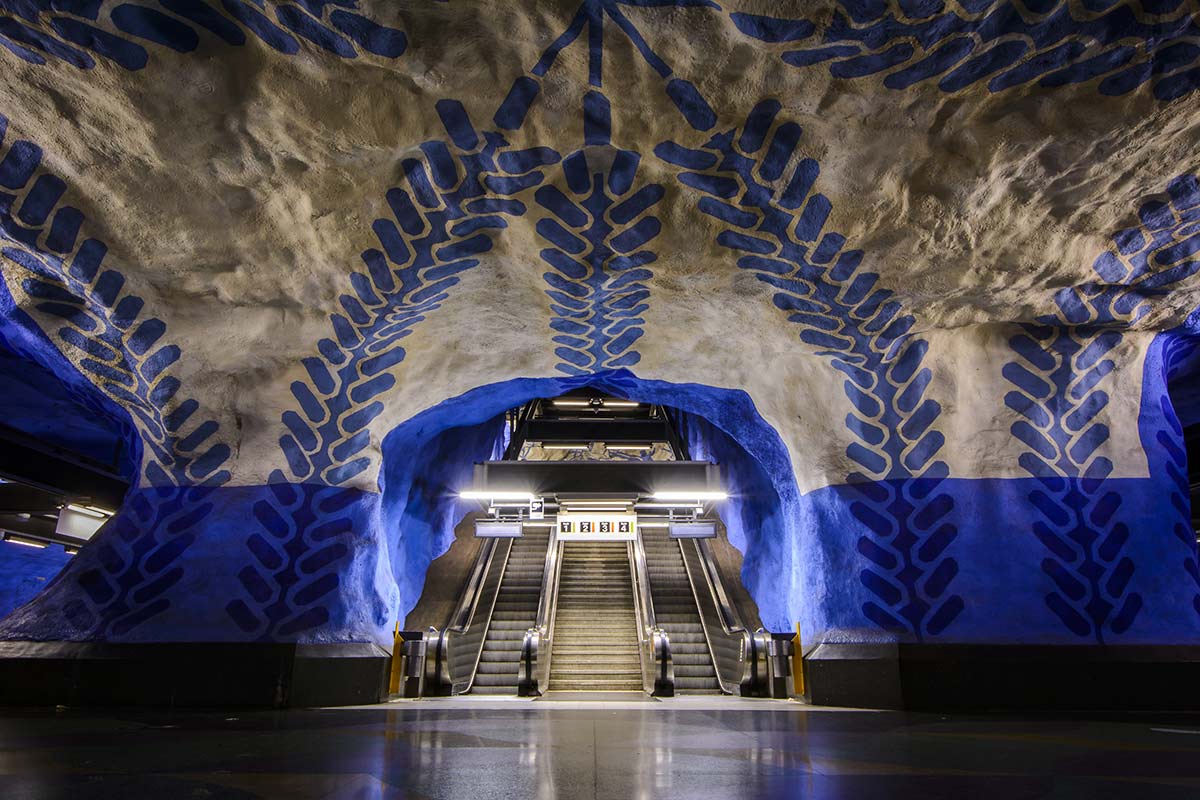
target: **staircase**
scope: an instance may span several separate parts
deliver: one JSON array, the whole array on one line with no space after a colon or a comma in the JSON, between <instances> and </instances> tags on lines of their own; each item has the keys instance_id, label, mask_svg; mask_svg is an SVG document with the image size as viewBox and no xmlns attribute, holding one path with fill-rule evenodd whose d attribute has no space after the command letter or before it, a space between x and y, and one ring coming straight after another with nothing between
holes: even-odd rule
<instances>
[{"instance_id":1,"label":"staircase","mask_svg":"<svg viewBox=\"0 0 1200 800\"><path fill-rule=\"evenodd\" d=\"M535 625L550 534L548 529L526 529L522 536L513 541L497 597L494 612L486 636L471 693L516 695L517 691L519 663L524 636L527 630Z\"/></svg>"},{"instance_id":2,"label":"staircase","mask_svg":"<svg viewBox=\"0 0 1200 800\"><path fill-rule=\"evenodd\" d=\"M717 693L721 691L691 586L689 582L678 540L671 539L666 533L653 533L643 530L642 537L656 622L668 635L674 668L676 693Z\"/></svg>"},{"instance_id":3,"label":"staircase","mask_svg":"<svg viewBox=\"0 0 1200 800\"><path fill-rule=\"evenodd\" d=\"M552 641L549 691L643 691L639 644L627 544L623 542L570 542L564 544Z\"/></svg>"}]
</instances>

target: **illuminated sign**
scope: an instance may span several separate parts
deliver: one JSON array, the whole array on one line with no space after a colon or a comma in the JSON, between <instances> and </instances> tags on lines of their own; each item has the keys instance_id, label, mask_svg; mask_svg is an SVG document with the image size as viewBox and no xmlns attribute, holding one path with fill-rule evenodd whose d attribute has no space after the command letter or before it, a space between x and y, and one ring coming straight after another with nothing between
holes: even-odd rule
<instances>
[{"instance_id":1,"label":"illuminated sign","mask_svg":"<svg viewBox=\"0 0 1200 800\"><path fill-rule=\"evenodd\" d=\"M522 527L520 522L516 522L485 520L478 520L475 524L475 536L482 538L516 538L522 536Z\"/></svg>"},{"instance_id":2,"label":"illuminated sign","mask_svg":"<svg viewBox=\"0 0 1200 800\"><path fill-rule=\"evenodd\" d=\"M636 514L608 513L560 513L557 518L558 539L565 541L632 541L637 538Z\"/></svg>"},{"instance_id":3,"label":"illuminated sign","mask_svg":"<svg viewBox=\"0 0 1200 800\"><path fill-rule=\"evenodd\" d=\"M713 538L717 535L715 522L708 521L680 522L672 521L669 526L669 537L674 538Z\"/></svg>"}]
</instances>

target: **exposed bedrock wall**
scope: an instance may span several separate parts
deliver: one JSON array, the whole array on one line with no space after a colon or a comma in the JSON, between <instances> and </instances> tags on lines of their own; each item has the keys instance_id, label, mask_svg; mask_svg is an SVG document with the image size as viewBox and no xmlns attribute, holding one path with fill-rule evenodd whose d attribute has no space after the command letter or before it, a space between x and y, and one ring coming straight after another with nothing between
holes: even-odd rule
<instances>
[{"instance_id":1,"label":"exposed bedrock wall","mask_svg":"<svg viewBox=\"0 0 1200 800\"><path fill-rule=\"evenodd\" d=\"M84 4L7 3L0 66L7 71L0 129L0 336L127 433L136 490L119 516L46 591L0 625L7 637L377 640L415 597L460 508L443 490L498 444L492 421L507 406L601 376L614 392L679 407L711 422L710 444L740 495L726 508L746 550L746 579L773 628L802 620L806 637L946 640L1115 641L1194 639L1195 549L1182 518L1181 450L1162 375L1184 363L1150 338L1195 310L1200 184L1195 175L1197 26L1192 5L1133 0L1097 11L1078 3L783 3L670 1L622 11L612 2L462 3L277 4L248 16L216 3L147 6L115 0ZM771 435L748 426L735 398L747 398Z\"/></svg>"},{"instance_id":2,"label":"exposed bedrock wall","mask_svg":"<svg viewBox=\"0 0 1200 800\"><path fill-rule=\"evenodd\" d=\"M1200 573L1190 511L1182 431L1166 386L1188 366L1196 345L1184 336L1162 335L1150 342L1145 358L1140 408L1126 408L1124 418L1106 413L1107 398L1088 402L1046 389L1047 401L1029 431L1014 422L1015 431L1035 447L1017 456L1029 478L958 478L941 476L834 484L801 494L776 481L731 437L701 419L687 417L685 427L693 456L718 461L732 498L719 509L733 543L747 554L742 577L759 605L765 625L783 631L800 621L805 641L921 641L1017 643L1192 643L1200 641ZM1108 477L1118 469L1104 453L1110 425L1130 427L1145 446L1146 477ZM1058 377L1061 383L1079 387L1085 375L1070 373ZM1089 334L1063 330L1059 336L1087 339ZM971 448L970 440L947 445Z\"/></svg>"},{"instance_id":3,"label":"exposed bedrock wall","mask_svg":"<svg viewBox=\"0 0 1200 800\"><path fill-rule=\"evenodd\" d=\"M386 641L397 599L381 525L380 494L313 485L278 484L267 486L156 488L131 490L124 505L42 593L0 622L0 638L40 640L175 641L306 641L313 642Z\"/></svg>"},{"instance_id":4,"label":"exposed bedrock wall","mask_svg":"<svg viewBox=\"0 0 1200 800\"><path fill-rule=\"evenodd\" d=\"M498 455L505 441L502 411L529 400L589 384L621 396L679 407L694 457L718 461L733 498L720 508L733 544L745 552L743 578L770 629L787 630L800 621L806 641L1083 642L1189 642L1198 640L1200 584L1190 532L1181 431L1165 388L1185 353L1176 338L1134 339L1142 385L1140 402L1117 404L1124 418L1099 404L1083 407L1049 397L1032 432L1005 418L1030 444L1012 455L1030 475L1024 478L959 478L942 475L834 483L802 493L794 479L792 458L829 458L804 441L784 442L744 392L640 379L625 369L592 376L513 380L472 390L413 417L385 437L381 492L303 484L142 489L132 492L120 513L42 594L2 622L0 636L19 639L388 641L391 625L417 603L429 563L446 549L466 508L454 494L469 483L472 463ZM1125 437L1146 445L1139 464L1113 465L1109 426L1130 425ZM1114 471L1140 470L1145 477L1109 477ZM944 446L971 447L969 439Z\"/></svg>"},{"instance_id":5,"label":"exposed bedrock wall","mask_svg":"<svg viewBox=\"0 0 1200 800\"><path fill-rule=\"evenodd\" d=\"M71 559L61 545L49 545L44 548L36 548L12 542L0 542L0 616L6 615L18 606L29 600L44 588Z\"/></svg>"},{"instance_id":6,"label":"exposed bedrock wall","mask_svg":"<svg viewBox=\"0 0 1200 800\"><path fill-rule=\"evenodd\" d=\"M206 486L145 488L132 491L118 514L45 591L0 623L0 638L47 640L182 641L390 641L391 625L417 604L430 562L450 547L454 527L470 508L455 495L470 484L473 463L500 456L506 441L503 411L537 397L554 395L586 384L649 402L673 404L724 428L746 446L794 496L795 484L782 440L759 416L745 392L641 380L626 370L589 376L518 380L480 388L441 403L400 425L384 439L380 492L283 482L260 486ZM780 597L772 587L763 596ZM755 537L747 552L757 552Z\"/></svg>"}]
</instances>

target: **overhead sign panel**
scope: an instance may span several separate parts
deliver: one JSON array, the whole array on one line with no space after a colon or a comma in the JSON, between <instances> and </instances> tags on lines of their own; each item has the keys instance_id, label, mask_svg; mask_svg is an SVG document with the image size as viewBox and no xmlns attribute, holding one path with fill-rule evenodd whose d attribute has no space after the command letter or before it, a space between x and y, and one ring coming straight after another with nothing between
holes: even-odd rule
<instances>
[{"instance_id":1,"label":"overhead sign panel","mask_svg":"<svg viewBox=\"0 0 1200 800\"><path fill-rule=\"evenodd\" d=\"M715 523L710 521L678 522L672 521L669 526L669 534L671 538L715 538L717 534Z\"/></svg>"},{"instance_id":2,"label":"overhead sign panel","mask_svg":"<svg viewBox=\"0 0 1200 800\"><path fill-rule=\"evenodd\" d=\"M595 512L597 513L559 513L557 517L558 539L562 541L634 541L637 535L637 514Z\"/></svg>"},{"instance_id":3,"label":"overhead sign panel","mask_svg":"<svg viewBox=\"0 0 1200 800\"><path fill-rule=\"evenodd\" d=\"M522 526L519 522L480 520L475 523L475 536L482 538L516 538L522 536Z\"/></svg>"}]
</instances>

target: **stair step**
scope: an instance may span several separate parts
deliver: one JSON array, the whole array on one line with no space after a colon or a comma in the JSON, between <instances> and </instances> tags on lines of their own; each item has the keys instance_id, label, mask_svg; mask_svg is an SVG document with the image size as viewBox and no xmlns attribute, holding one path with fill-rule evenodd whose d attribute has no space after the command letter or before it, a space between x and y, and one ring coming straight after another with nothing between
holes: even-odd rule
<instances>
[{"instance_id":1,"label":"stair step","mask_svg":"<svg viewBox=\"0 0 1200 800\"><path fill-rule=\"evenodd\" d=\"M679 542L660 536L643 532L643 542L647 557L647 568L656 623L666 632L670 641L677 690L720 691L696 601L687 574Z\"/></svg>"}]
</instances>

